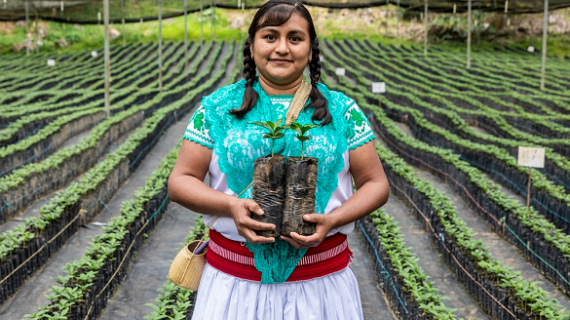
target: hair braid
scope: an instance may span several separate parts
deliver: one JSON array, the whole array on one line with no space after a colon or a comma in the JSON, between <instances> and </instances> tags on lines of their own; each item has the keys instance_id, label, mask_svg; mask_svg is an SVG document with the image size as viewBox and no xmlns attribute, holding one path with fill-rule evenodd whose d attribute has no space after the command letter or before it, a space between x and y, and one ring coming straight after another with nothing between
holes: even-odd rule
<instances>
[{"instance_id":1,"label":"hair braid","mask_svg":"<svg viewBox=\"0 0 570 320\"><path fill-rule=\"evenodd\" d=\"M246 81L246 88L240 109L234 109L230 110L230 114L235 115L239 118L243 117L256 103L259 96L258 95L253 88L254 82L256 78L256 66L254 61L251 57L251 52L250 47L252 42L249 37L245 43L243 50L243 76Z\"/></svg>"},{"instance_id":2,"label":"hair braid","mask_svg":"<svg viewBox=\"0 0 570 320\"><path fill-rule=\"evenodd\" d=\"M309 62L310 76L312 89L309 96L311 100L310 104L305 108L314 108L312 119L313 122L322 120L321 125L327 125L331 120L331 115L328 109L326 99L318 88L317 84L319 83L321 74L320 54L319 43L318 39L316 39L312 47L312 59L310 63Z\"/></svg>"}]
</instances>

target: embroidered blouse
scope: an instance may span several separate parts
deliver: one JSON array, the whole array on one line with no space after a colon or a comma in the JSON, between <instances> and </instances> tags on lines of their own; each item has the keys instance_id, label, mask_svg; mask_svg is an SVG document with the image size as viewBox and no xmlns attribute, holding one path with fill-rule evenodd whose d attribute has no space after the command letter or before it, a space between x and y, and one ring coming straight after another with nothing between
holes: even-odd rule
<instances>
[{"instance_id":1,"label":"embroidered blouse","mask_svg":"<svg viewBox=\"0 0 570 320\"><path fill-rule=\"evenodd\" d=\"M251 121L273 121L284 118L293 97L292 95L267 96L256 80L254 88L260 96L255 107L242 119L228 114L229 110L240 107L245 85L245 80L220 89L204 99L201 105L191 117L183 137L213 150L209 168L209 183L212 188L235 197L248 186L252 178L253 160L271 153L271 142L263 138L263 129L253 125L246 125ZM342 205L354 192L350 172L349 151L354 149L374 139L374 134L364 114L354 101L340 93L328 90L324 85L319 84L319 88L326 97L333 120L328 125L309 131L312 138L305 142L305 155L319 158L319 174L317 180L316 204L317 212L327 214ZM294 132L290 132L283 138L275 141L275 154L300 155L300 143L295 138ZM238 234L234 221L229 217L220 217L212 228L221 233L228 239L244 242L244 238ZM311 123L312 109L302 110L297 120L301 123ZM261 282L282 282L287 278L288 274L283 278L275 270ZM354 228L354 222L331 231L329 235L339 232L349 234ZM286 243L277 246L289 246L287 256L296 251L301 252L296 256L299 260L306 250L297 250L284 241L279 240L274 243ZM216 216L204 215L205 224L210 225ZM256 267L263 269L262 264L272 264L266 260L259 262L256 255ZM261 246L248 244L248 248L256 254ZM251 187L241 197L251 199ZM287 268L291 273L296 263L290 261ZM267 251L263 254L259 253L267 258ZM325 131L320 128L330 129Z\"/></svg>"}]
</instances>

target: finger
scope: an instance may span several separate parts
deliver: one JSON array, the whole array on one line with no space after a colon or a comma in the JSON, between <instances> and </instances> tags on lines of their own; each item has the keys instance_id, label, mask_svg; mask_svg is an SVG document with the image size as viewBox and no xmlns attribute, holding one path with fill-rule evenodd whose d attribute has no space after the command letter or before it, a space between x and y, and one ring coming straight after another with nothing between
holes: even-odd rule
<instances>
[{"instance_id":1,"label":"finger","mask_svg":"<svg viewBox=\"0 0 570 320\"><path fill-rule=\"evenodd\" d=\"M316 233L310 236L306 236L300 235L299 234L295 232L291 232L291 236L294 240L303 244L307 246L311 246L315 244L318 244L323 241L320 234Z\"/></svg>"},{"instance_id":2,"label":"finger","mask_svg":"<svg viewBox=\"0 0 570 320\"><path fill-rule=\"evenodd\" d=\"M266 231L273 230L277 229L275 224L261 222L250 218L247 218L249 219L245 219L242 223L242 226L253 230Z\"/></svg>"},{"instance_id":3,"label":"finger","mask_svg":"<svg viewBox=\"0 0 570 320\"><path fill-rule=\"evenodd\" d=\"M305 246L291 238L283 236L280 237L280 238L285 241L286 241L293 246L298 249L302 249L307 247Z\"/></svg>"},{"instance_id":4,"label":"finger","mask_svg":"<svg viewBox=\"0 0 570 320\"><path fill-rule=\"evenodd\" d=\"M324 216L325 215L315 214L306 214L304 215L303 216L303 220L308 221L306 222L311 222L316 223L320 221Z\"/></svg>"},{"instance_id":5,"label":"finger","mask_svg":"<svg viewBox=\"0 0 570 320\"><path fill-rule=\"evenodd\" d=\"M258 215L264 215L264 211L262 209L255 201L252 200L247 202L247 206L248 210Z\"/></svg>"},{"instance_id":6,"label":"finger","mask_svg":"<svg viewBox=\"0 0 570 320\"><path fill-rule=\"evenodd\" d=\"M249 242L253 244L266 243L270 243L275 241L275 238L271 237L269 237L269 238L257 235L253 230L246 230L243 232L244 236Z\"/></svg>"}]
</instances>

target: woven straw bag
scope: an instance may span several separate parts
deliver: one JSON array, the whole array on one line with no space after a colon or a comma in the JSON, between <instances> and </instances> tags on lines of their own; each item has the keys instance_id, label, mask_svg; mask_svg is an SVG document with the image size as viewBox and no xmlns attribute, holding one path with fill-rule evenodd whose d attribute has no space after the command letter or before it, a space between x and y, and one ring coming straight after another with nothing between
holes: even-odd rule
<instances>
[{"instance_id":1,"label":"woven straw bag","mask_svg":"<svg viewBox=\"0 0 570 320\"><path fill-rule=\"evenodd\" d=\"M197 291L200 283L201 278L206 262L206 255L207 247L197 254L195 254L196 249L205 242L203 240L195 240L187 244L176 256L169 270L169 278L172 282L181 287L195 291Z\"/></svg>"}]
</instances>

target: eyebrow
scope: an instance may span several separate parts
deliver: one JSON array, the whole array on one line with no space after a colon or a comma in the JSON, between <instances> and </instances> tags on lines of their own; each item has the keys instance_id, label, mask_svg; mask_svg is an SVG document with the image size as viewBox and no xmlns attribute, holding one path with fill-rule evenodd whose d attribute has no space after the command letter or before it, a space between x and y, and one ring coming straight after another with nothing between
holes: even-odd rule
<instances>
[{"instance_id":1,"label":"eyebrow","mask_svg":"<svg viewBox=\"0 0 570 320\"><path fill-rule=\"evenodd\" d=\"M306 36L306 33L300 29L296 29L291 31L287 34L300 34ZM261 31L270 32L274 32L278 33L277 30L277 29L270 27L264 27L266 28L262 28Z\"/></svg>"}]
</instances>

